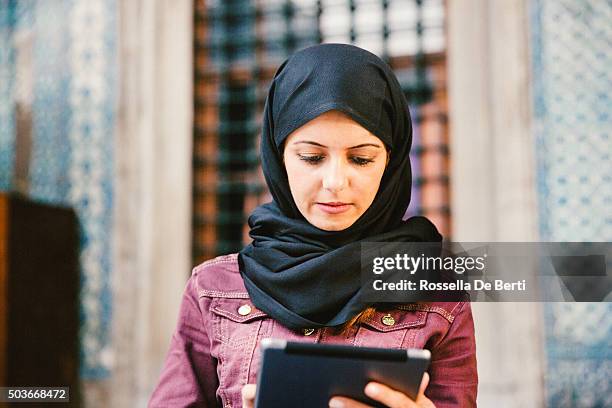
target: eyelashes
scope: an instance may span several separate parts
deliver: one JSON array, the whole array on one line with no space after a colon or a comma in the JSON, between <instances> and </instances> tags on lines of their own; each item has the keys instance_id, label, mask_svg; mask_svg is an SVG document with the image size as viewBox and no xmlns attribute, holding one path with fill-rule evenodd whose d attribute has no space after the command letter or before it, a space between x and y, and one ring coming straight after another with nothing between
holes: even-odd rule
<instances>
[{"instance_id":1,"label":"eyelashes","mask_svg":"<svg viewBox=\"0 0 612 408\"><path fill-rule=\"evenodd\" d=\"M316 164L322 161L323 157L324 156L318 155L298 155L298 158L303 161L309 164Z\"/></svg>"},{"instance_id":2,"label":"eyelashes","mask_svg":"<svg viewBox=\"0 0 612 408\"><path fill-rule=\"evenodd\" d=\"M315 165L321 162L325 157L322 155L302 155L298 154L298 158L306 163L311 165ZM355 156L351 156L349 159L352 163L361 166L365 166L375 161L372 159Z\"/></svg>"},{"instance_id":3,"label":"eyelashes","mask_svg":"<svg viewBox=\"0 0 612 408\"><path fill-rule=\"evenodd\" d=\"M351 157L350 160L354 163L360 166L365 166L368 164L373 162L375 160L359 157Z\"/></svg>"}]
</instances>

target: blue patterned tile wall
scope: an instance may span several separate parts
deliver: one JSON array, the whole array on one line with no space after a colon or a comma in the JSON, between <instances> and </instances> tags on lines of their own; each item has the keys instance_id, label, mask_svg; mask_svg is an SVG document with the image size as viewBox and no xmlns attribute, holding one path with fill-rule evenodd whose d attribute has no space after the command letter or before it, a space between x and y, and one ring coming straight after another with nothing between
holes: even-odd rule
<instances>
[{"instance_id":1,"label":"blue patterned tile wall","mask_svg":"<svg viewBox=\"0 0 612 408\"><path fill-rule=\"evenodd\" d=\"M542 239L553 241L612 241L612 170L610 133L612 129L612 52L612 0L533 0L531 21L536 135L537 144L540 227ZM612 407L612 306L608 303L552 303L545 306L547 363L546 386L548 405L552 407Z\"/></svg>"},{"instance_id":2,"label":"blue patterned tile wall","mask_svg":"<svg viewBox=\"0 0 612 408\"><path fill-rule=\"evenodd\" d=\"M13 175L13 168L15 135L15 125L13 109L13 99L15 71L14 57L14 48L11 46L13 29L15 24L15 5L9 0L0 0L0 190L7 190L10 188Z\"/></svg>"},{"instance_id":3,"label":"blue patterned tile wall","mask_svg":"<svg viewBox=\"0 0 612 408\"><path fill-rule=\"evenodd\" d=\"M69 53L69 32L66 25L58 23L67 19L69 6L66 1L38 1L33 3L34 24L33 65L33 88L32 117L33 139L30 170L30 189L29 194L33 199L55 203L68 203L69 182L68 171L71 160L71 145L67 137L71 118L71 107L69 101L70 84Z\"/></svg>"},{"instance_id":4,"label":"blue patterned tile wall","mask_svg":"<svg viewBox=\"0 0 612 408\"><path fill-rule=\"evenodd\" d=\"M110 275L113 184L113 143L116 112L117 64L117 29L115 0L0 0L0 190L14 190L12 179L15 137L14 111L16 92L23 83L31 83L32 143L30 162L29 196L36 201L73 206L77 210L81 226L81 373L84 378L92 379L108 376L111 364L110 340L111 298ZM20 78L21 67L15 57L17 39L26 32L32 37L31 70L22 70L33 78Z\"/></svg>"}]
</instances>

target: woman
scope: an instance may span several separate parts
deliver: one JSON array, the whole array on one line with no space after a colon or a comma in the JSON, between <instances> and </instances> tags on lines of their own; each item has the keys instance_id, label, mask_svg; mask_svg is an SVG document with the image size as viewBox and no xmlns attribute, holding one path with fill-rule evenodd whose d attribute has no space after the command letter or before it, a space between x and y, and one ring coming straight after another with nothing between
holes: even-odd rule
<instances>
[{"instance_id":1,"label":"woman","mask_svg":"<svg viewBox=\"0 0 612 408\"><path fill-rule=\"evenodd\" d=\"M371 383L365 388L366 395L391 407L475 407L477 380L473 323L469 302L414 303L385 307L360 303L360 241L387 242L439 242L442 238L431 222L422 217L401 220L410 199L411 179L409 156L412 132L406 101L391 69L374 54L354 46L341 44L321 44L298 51L280 66L271 85L264 110L261 146L261 164L273 201L257 208L248 219L253 242L238 253L215 258L195 268L186 288L177 327L161 377L150 401L150 407L175 406L229 407L252 406L260 358L257 348L261 338L274 337L297 341L394 348L428 348L433 356L416 401L382 384ZM330 407L363 407L361 403L338 396L330 399Z\"/></svg>"}]
</instances>

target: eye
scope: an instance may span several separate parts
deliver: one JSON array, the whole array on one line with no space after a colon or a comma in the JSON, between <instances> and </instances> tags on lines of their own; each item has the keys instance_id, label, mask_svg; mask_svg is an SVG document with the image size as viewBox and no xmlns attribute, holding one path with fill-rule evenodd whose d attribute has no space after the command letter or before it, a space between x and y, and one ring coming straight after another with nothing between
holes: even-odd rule
<instances>
[{"instance_id":1,"label":"eye","mask_svg":"<svg viewBox=\"0 0 612 408\"><path fill-rule=\"evenodd\" d=\"M324 156L322 155L315 154L311 155L306 155L298 154L299 159L309 164L313 165L318 163L323 160Z\"/></svg>"},{"instance_id":2,"label":"eye","mask_svg":"<svg viewBox=\"0 0 612 408\"><path fill-rule=\"evenodd\" d=\"M349 159L352 161L352 162L360 166L365 166L374 161L372 159L354 156Z\"/></svg>"}]
</instances>

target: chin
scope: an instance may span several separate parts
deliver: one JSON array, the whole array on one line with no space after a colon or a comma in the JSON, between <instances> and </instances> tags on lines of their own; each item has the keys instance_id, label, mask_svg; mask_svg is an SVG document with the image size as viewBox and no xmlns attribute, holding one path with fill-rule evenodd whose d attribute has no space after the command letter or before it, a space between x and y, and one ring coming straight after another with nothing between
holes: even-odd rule
<instances>
[{"instance_id":1,"label":"chin","mask_svg":"<svg viewBox=\"0 0 612 408\"><path fill-rule=\"evenodd\" d=\"M310 221L314 226L320 229L327 231L340 231L348 228L354 224L355 220L349 221L336 221L322 220Z\"/></svg>"}]
</instances>

